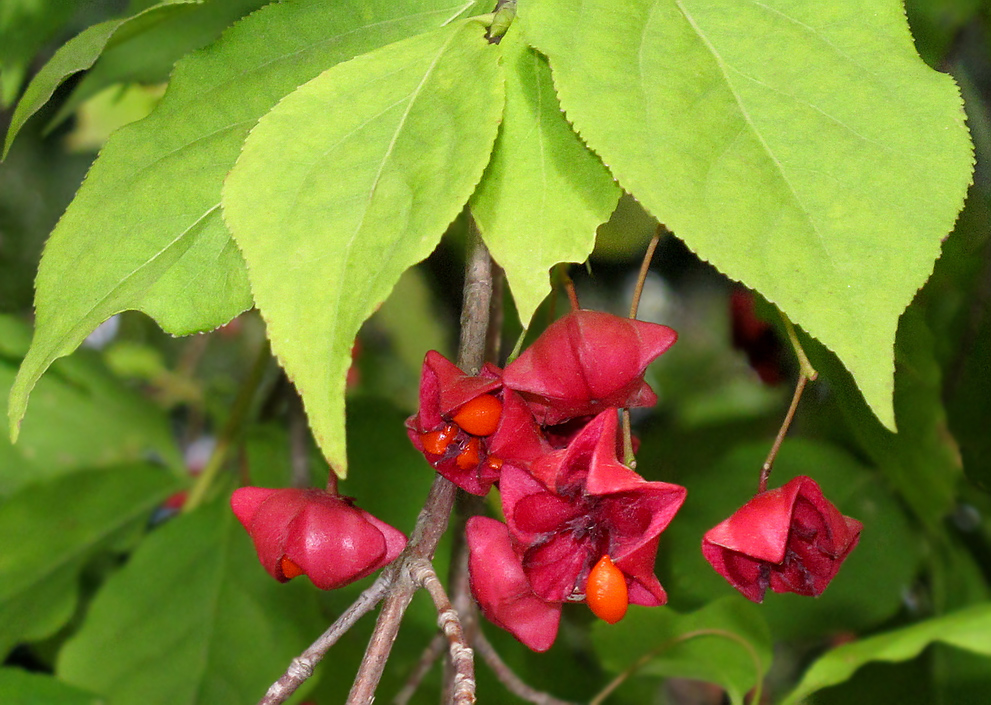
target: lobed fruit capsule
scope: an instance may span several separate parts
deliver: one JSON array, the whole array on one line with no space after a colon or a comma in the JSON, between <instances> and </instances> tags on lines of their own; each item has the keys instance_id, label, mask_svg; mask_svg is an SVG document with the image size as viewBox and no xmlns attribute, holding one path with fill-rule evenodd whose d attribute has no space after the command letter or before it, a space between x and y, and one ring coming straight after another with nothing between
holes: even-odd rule
<instances>
[{"instance_id":1,"label":"lobed fruit capsule","mask_svg":"<svg viewBox=\"0 0 991 705\"><path fill-rule=\"evenodd\" d=\"M420 436L420 440L426 452L435 455L442 455L458 433L458 427L452 424L448 424L443 428L439 430L422 434Z\"/></svg>"},{"instance_id":2,"label":"lobed fruit capsule","mask_svg":"<svg viewBox=\"0 0 991 705\"><path fill-rule=\"evenodd\" d=\"M497 430L502 411L502 402L496 397L490 394L483 394L465 403L458 411L453 419L456 424L469 434L476 436L489 436Z\"/></svg>"},{"instance_id":3,"label":"lobed fruit capsule","mask_svg":"<svg viewBox=\"0 0 991 705\"><path fill-rule=\"evenodd\" d=\"M621 570L616 567L608 555L604 555L589 573L586 589L586 601L591 611L599 618L611 624L615 624L625 616L628 606L628 590L625 576Z\"/></svg>"},{"instance_id":4,"label":"lobed fruit capsule","mask_svg":"<svg viewBox=\"0 0 991 705\"><path fill-rule=\"evenodd\" d=\"M292 579L304 573L303 569L298 565L286 556L283 556L280 561L280 568L286 579Z\"/></svg>"}]
</instances>

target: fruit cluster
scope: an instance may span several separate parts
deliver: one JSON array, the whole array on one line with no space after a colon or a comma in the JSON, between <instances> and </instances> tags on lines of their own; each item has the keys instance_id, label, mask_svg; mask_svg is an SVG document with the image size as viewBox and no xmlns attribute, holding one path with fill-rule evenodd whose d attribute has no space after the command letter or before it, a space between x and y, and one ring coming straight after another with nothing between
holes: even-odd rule
<instances>
[{"instance_id":1,"label":"fruit cluster","mask_svg":"<svg viewBox=\"0 0 991 705\"><path fill-rule=\"evenodd\" d=\"M585 602L599 617L614 623L624 616L628 603L652 606L666 603L666 594L653 571L660 535L683 503L687 491L676 484L647 481L621 462L622 440L618 432L618 409L653 405L657 398L642 377L648 364L675 343L676 333L666 326L577 309L552 324L521 356L502 370L487 364L477 376L469 376L434 351L427 354L422 370L419 412L407 421L408 437L437 471L469 493L484 495L498 482L505 523L481 516L468 521L469 567L472 590L485 616L534 650L544 651L554 642L564 602Z\"/></svg>"},{"instance_id":2,"label":"fruit cluster","mask_svg":"<svg viewBox=\"0 0 991 705\"><path fill-rule=\"evenodd\" d=\"M563 604L582 601L601 619L613 624L623 618L629 605L663 605L668 597L653 571L660 537L685 500L686 488L670 483L645 480L623 462L625 442L618 429L619 409L654 405L658 399L643 378L647 366L676 342L676 332L665 326L579 309L562 316L504 370L487 363L477 375L468 375L434 350L426 355L421 374L419 411L406 421L407 436L435 470L467 492L483 497L497 484L505 522L482 516L471 517L466 526L471 590L484 615L535 651L546 651L556 638ZM761 492L704 536L702 551L712 566L746 597L759 603L767 590L819 596L860 539L861 523L839 513L810 477L798 477L780 488ZM230 500L235 514L251 536L263 567L280 582L304 574L320 589L337 589L394 561L406 545L406 536L331 490L242 488Z\"/></svg>"},{"instance_id":3,"label":"fruit cluster","mask_svg":"<svg viewBox=\"0 0 991 705\"><path fill-rule=\"evenodd\" d=\"M488 363L476 377L468 375L436 352L428 352L422 369L419 412L406 421L408 437L437 471L470 494L484 495L497 483L505 522L479 516L467 521L471 589L484 615L535 651L548 650L556 636L564 602L585 602L597 616L613 624L624 617L628 604L664 605L667 595L653 572L660 536L685 500L686 489L667 482L648 482L621 461L623 442L618 430L618 410L655 404L656 396L644 380L645 368L676 341L676 332L664 326L578 309L557 320L521 356L502 370ZM762 601L766 589L810 595L821 594L859 538L861 523L842 515L823 496L815 482L803 476L776 490L761 493L704 537L703 553L716 570L750 600Z\"/></svg>"}]
</instances>

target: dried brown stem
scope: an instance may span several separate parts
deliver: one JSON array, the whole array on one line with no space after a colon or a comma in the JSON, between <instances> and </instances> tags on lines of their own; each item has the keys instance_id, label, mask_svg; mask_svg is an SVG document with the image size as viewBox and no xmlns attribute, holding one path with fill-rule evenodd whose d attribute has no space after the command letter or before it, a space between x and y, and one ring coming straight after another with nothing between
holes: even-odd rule
<instances>
[{"instance_id":1,"label":"dried brown stem","mask_svg":"<svg viewBox=\"0 0 991 705\"><path fill-rule=\"evenodd\" d=\"M631 301L629 318L636 319L639 305L646 279L652 259L658 245L661 236L666 230L665 226L659 224L654 235L649 243L642 262L634 292Z\"/></svg>"},{"instance_id":2,"label":"dried brown stem","mask_svg":"<svg viewBox=\"0 0 991 705\"><path fill-rule=\"evenodd\" d=\"M574 705L576 704L559 699L547 693L535 689L523 682L501 658L479 629L474 641L475 649L492 671L511 693L528 702L538 705Z\"/></svg>"},{"instance_id":3,"label":"dried brown stem","mask_svg":"<svg viewBox=\"0 0 991 705\"><path fill-rule=\"evenodd\" d=\"M465 533L465 526L470 517L484 512L485 506L483 498L460 491L456 501L451 553L452 557L448 580L452 603L461 620L461 624L468 644L474 643L474 638L478 630L478 612L471 592L468 567L469 561L469 550ZM441 702L450 705L453 701L454 693L455 665L450 658L445 661L443 684L444 688Z\"/></svg>"},{"instance_id":4,"label":"dried brown stem","mask_svg":"<svg viewBox=\"0 0 991 705\"><path fill-rule=\"evenodd\" d=\"M581 309L574 283L564 266L561 266L558 271L561 283L568 297L572 312Z\"/></svg>"},{"instance_id":5,"label":"dried brown stem","mask_svg":"<svg viewBox=\"0 0 991 705\"><path fill-rule=\"evenodd\" d=\"M289 698L298 687L312 675L314 667L320 662L331 646L365 614L373 609L382 599L388 588L388 583L384 576L380 576L310 647L292 661L286 672L269 689L265 696L259 701L259 705L279 705Z\"/></svg>"},{"instance_id":6,"label":"dried brown stem","mask_svg":"<svg viewBox=\"0 0 991 705\"><path fill-rule=\"evenodd\" d=\"M782 319L788 336L798 359L800 366L799 376L791 403L770 451L761 469L758 491L762 493L766 490L773 464L795 415L807 381L814 381L817 377L817 373L809 361L800 343L793 325L787 317L782 314Z\"/></svg>"},{"instance_id":7,"label":"dried brown stem","mask_svg":"<svg viewBox=\"0 0 991 705\"><path fill-rule=\"evenodd\" d=\"M475 683L473 651L466 641L459 617L430 562L426 560L420 560L412 566L411 574L415 582L425 588L431 597L438 612L438 625L447 639L449 651L449 660L452 665L453 676L450 686L450 702L454 705L472 705L475 701Z\"/></svg>"},{"instance_id":8,"label":"dried brown stem","mask_svg":"<svg viewBox=\"0 0 991 705\"><path fill-rule=\"evenodd\" d=\"M446 531L457 488L449 480L437 475L403 554L385 570L384 575L390 586L350 694L347 701L348 705L371 705L399 628L402 617L417 587L410 570L419 560L432 558L438 542ZM466 271L461 322L461 333L457 365L470 374L478 373L484 359L492 291L492 261L473 224L470 228L471 242Z\"/></svg>"},{"instance_id":9,"label":"dried brown stem","mask_svg":"<svg viewBox=\"0 0 991 705\"><path fill-rule=\"evenodd\" d=\"M792 401L768 455L761 469L758 492L761 493L766 491L769 478L774 462L793 419L806 384L808 379L803 373L799 375Z\"/></svg>"},{"instance_id":10,"label":"dried brown stem","mask_svg":"<svg viewBox=\"0 0 991 705\"><path fill-rule=\"evenodd\" d=\"M636 319L639 305L649 268L661 236L667 230L664 226L659 224L654 235L649 243L643 259L632 298L630 307L629 318ZM632 438L632 433L630 413L628 409L622 409L621 414L621 419L624 459L624 463L632 469L636 469L636 461L633 449Z\"/></svg>"}]
</instances>

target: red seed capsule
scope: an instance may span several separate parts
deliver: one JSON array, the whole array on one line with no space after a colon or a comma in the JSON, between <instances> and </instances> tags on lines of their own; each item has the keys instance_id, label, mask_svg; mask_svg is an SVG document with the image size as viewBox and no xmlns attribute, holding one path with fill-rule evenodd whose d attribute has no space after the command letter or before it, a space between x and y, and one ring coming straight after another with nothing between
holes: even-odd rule
<instances>
[{"instance_id":1,"label":"red seed capsule","mask_svg":"<svg viewBox=\"0 0 991 705\"><path fill-rule=\"evenodd\" d=\"M457 434L459 428L451 424L449 424L440 430L426 433L420 435L420 440L426 452L435 455L442 455Z\"/></svg>"},{"instance_id":2,"label":"red seed capsule","mask_svg":"<svg viewBox=\"0 0 991 705\"><path fill-rule=\"evenodd\" d=\"M457 466L462 470L468 470L478 466L480 459L480 442L478 438L470 438L465 448L458 455L455 460Z\"/></svg>"},{"instance_id":3,"label":"red seed capsule","mask_svg":"<svg viewBox=\"0 0 991 705\"><path fill-rule=\"evenodd\" d=\"M280 568L284 576L290 580L304 573L303 572L302 568L286 556L282 556L280 563Z\"/></svg>"},{"instance_id":4,"label":"red seed capsule","mask_svg":"<svg viewBox=\"0 0 991 705\"><path fill-rule=\"evenodd\" d=\"M497 430L502 410L502 401L490 394L483 394L469 401L462 406L454 417L454 422L469 434L476 436L489 436Z\"/></svg>"},{"instance_id":5,"label":"red seed capsule","mask_svg":"<svg viewBox=\"0 0 991 705\"><path fill-rule=\"evenodd\" d=\"M628 606L628 590L625 577L622 571L615 566L608 555L604 555L592 569L589 574L586 590L586 602L593 613L601 619L611 624L615 624L625 616Z\"/></svg>"}]
</instances>

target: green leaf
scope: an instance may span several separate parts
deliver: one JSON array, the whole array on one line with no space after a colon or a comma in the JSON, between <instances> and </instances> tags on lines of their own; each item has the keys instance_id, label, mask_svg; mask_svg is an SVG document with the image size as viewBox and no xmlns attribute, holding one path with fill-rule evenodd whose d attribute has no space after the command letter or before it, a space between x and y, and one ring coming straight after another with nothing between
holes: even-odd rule
<instances>
[{"instance_id":1,"label":"green leaf","mask_svg":"<svg viewBox=\"0 0 991 705\"><path fill-rule=\"evenodd\" d=\"M285 98L252 132L224 190L224 216L247 261L254 299L267 324L272 347L302 396L317 441L337 474L346 475L344 392L353 339L365 320L386 297L404 270L427 256L472 193L488 160L504 103L498 48L485 40L483 27L476 21L461 21L436 31L392 44L332 68Z\"/></svg>"},{"instance_id":2,"label":"green leaf","mask_svg":"<svg viewBox=\"0 0 991 705\"><path fill-rule=\"evenodd\" d=\"M126 566L106 582L95 598L78 633L68 641L59 656L55 672L65 682L97 692L115 703L234 705L257 701L290 663L323 628L321 615L315 609L314 588L302 579L283 586L268 575L259 564L249 538L235 518L226 499L179 516L151 534L134 553Z\"/></svg>"},{"instance_id":3,"label":"green leaf","mask_svg":"<svg viewBox=\"0 0 991 705\"><path fill-rule=\"evenodd\" d=\"M26 121L46 104L58 86L75 73L90 68L117 32L126 30L130 24L146 24L162 21L183 4L203 1L199 0L164 0L156 5L131 17L103 22L88 28L61 47L50 60L36 75L26 89L14 112L7 133L2 157L5 158L17 134Z\"/></svg>"},{"instance_id":4,"label":"green leaf","mask_svg":"<svg viewBox=\"0 0 991 705\"><path fill-rule=\"evenodd\" d=\"M111 375L89 355L68 365L59 365L54 374L40 381L36 392L34 414L27 420L18 445L11 445L6 438L0 439L0 458L6 450L19 462L0 465L0 497L10 494L25 484L99 466L142 460L153 457L166 463L178 476L185 471L182 458L173 440L168 420L162 412ZM0 393L8 389L14 378L15 369L0 360Z\"/></svg>"},{"instance_id":5,"label":"green leaf","mask_svg":"<svg viewBox=\"0 0 991 705\"><path fill-rule=\"evenodd\" d=\"M180 486L178 480L162 468L143 465L130 465L104 470L79 473L43 483L32 484L2 502L0 516L0 591L0 655L4 655L19 642L41 639L53 633L71 618L77 598L77 577L85 562L96 552L106 547L123 534L146 521L151 511Z\"/></svg>"},{"instance_id":6,"label":"green leaf","mask_svg":"<svg viewBox=\"0 0 991 705\"><path fill-rule=\"evenodd\" d=\"M219 210L222 181L237 159L248 131L279 99L326 68L368 50L446 22L468 6L455 0L423 0L410 6L386 0L325 3L319 0L272 4L238 23L216 44L181 61L175 69L167 95L153 114L114 133L48 242L37 279L35 339L11 392L8 414L14 438L31 389L54 359L71 353L98 324L119 310L138 309L153 317L169 333L181 335L220 326L252 304L243 260L224 226Z\"/></svg>"},{"instance_id":7,"label":"green leaf","mask_svg":"<svg viewBox=\"0 0 991 705\"><path fill-rule=\"evenodd\" d=\"M915 52L900 1L875 2L868 13L859 0L773 0L759 3L730 0L590 0L578 6L567 0L536 0L519 6L527 38L549 58L559 97L571 123L623 186L702 257L780 306L793 320L835 352L853 374L873 411L886 426L894 428L892 350L898 318L931 271L941 245L963 202L973 160L958 90L950 77L928 69Z\"/></svg>"},{"instance_id":8,"label":"green leaf","mask_svg":"<svg viewBox=\"0 0 991 705\"><path fill-rule=\"evenodd\" d=\"M0 107L6 109L16 100L28 67L38 51L72 16L76 9L76 3L42 3L35 0L5 0L0 6L0 37L4 38L0 45Z\"/></svg>"},{"instance_id":9,"label":"green leaf","mask_svg":"<svg viewBox=\"0 0 991 705\"><path fill-rule=\"evenodd\" d=\"M48 675L26 671L16 668L0 668L0 691L4 696L5 705L100 705L101 701L95 696L63 683Z\"/></svg>"},{"instance_id":10,"label":"green leaf","mask_svg":"<svg viewBox=\"0 0 991 705\"><path fill-rule=\"evenodd\" d=\"M771 487L780 486L799 474L813 477L820 485L825 495L844 514L862 520L864 527L860 541L824 594L814 600L802 596L769 592L761 607L776 639L803 637L869 628L893 616L902 606L903 596L914 580L920 559L919 541L898 503L868 468L840 449L819 441L791 438L782 444L771 478ZM704 533L730 515L753 496L770 441L739 445L714 466L701 468L678 479L688 488L688 498L678 517L665 534L665 550L670 569L661 576L674 606L692 605L737 593L703 558L699 549Z\"/></svg>"},{"instance_id":11,"label":"green leaf","mask_svg":"<svg viewBox=\"0 0 991 705\"><path fill-rule=\"evenodd\" d=\"M796 688L783 700L782 705L794 705L820 689L846 681L860 667L873 661L896 662L913 659L927 646L935 642L941 642L962 649L991 657L991 603L984 603L947 615L927 620L914 625L843 645L831 650L814 662Z\"/></svg>"},{"instance_id":12,"label":"green leaf","mask_svg":"<svg viewBox=\"0 0 991 705\"><path fill-rule=\"evenodd\" d=\"M164 413L108 372L94 352L57 363L52 374L39 382L35 397L35 411L25 424L19 444L13 446L7 438L0 438L0 497L8 495L26 484L94 467L155 458L163 462L181 478L185 478L185 464L175 444L169 422ZM31 329L11 317L0 315L0 396L8 391L15 377L17 359L27 346ZM11 360L3 359L9 350Z\"/></svg>"},{"instance_id":13,"label":"green leaf","mask_svg":"<svg viewBox=\"0 0 991 705\"><path fill-rule=\"evenodd\" d=\"M645 608L633 606L624 620L615 625L597 622L592 631L593 645L605 668L616 673L624 671L643 659L648 659L636 672L642 675L689 678L718 684L725 689L733 705L742 705L745 696L767 672L772 660L771 638L759 608L740 597L729 597L715 602L695 612L682 615L668 608Z\"/></svg>"},{"instance_id":14,"label":"green leaf","mask_svg":"<svg viewBox=\"0 0 991 705\"><path fill-rule=\"evenodd\" d=\"M559 261L583 262L594 248L596 228L614 211L621 192L600 160L582 143L564 117L557 100L546 59L526 45L517 22L500 41L506 78L506 108L490 164L470 203L485 242L497 262L505 269L521 321L526 327L537 307L550 291L548 269Z\"/></svg>"},{"instance_id":15,"label":"green leaf","mask_svg":"<svg viewBox=\"0 0 991 705\"><path fill-rule=\"evenodd\" d=\"M184 6L180 11L171 13L155 22L132 28L135 22L116 34L92 67L79 82L46 127L46 133L72 115L83 103L109 86L124 83L159 83L166 80L176 61L188 53L212 42L230 25L240 18L266 4L267 0L200 0L197 4Z\"/></svg>"}]
</instances>

